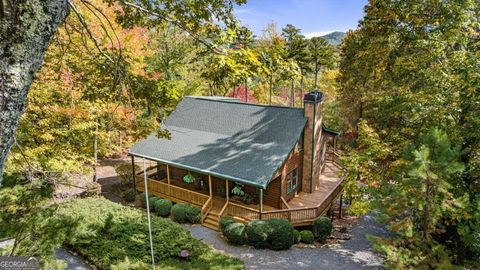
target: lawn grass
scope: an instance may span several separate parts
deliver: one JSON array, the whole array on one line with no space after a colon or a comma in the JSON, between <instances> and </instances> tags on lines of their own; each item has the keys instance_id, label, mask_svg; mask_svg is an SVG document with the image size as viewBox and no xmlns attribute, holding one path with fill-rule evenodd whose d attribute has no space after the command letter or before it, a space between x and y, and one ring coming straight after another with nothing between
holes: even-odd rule
<instances>
[{"instance_id":1,"label":"lawn grass","mask_svg":"<svg viewBox=\"0 0 480 270\"><path fill-rule=\"evenodd\" d=\"M151 269L151 260L148 233L148 225L146 213L140 210L124 206L99 197L75 199L67 203L62 204L58 210L58 218L72 218L78 221L78 226L66 241L65 246L82 256L100 269ZM239 259L227 256L214 250L199 240L192 237L187 230L170 220L152 215L152 228L155 262L158 269L243 269L243 262ZM190 255L188 259L181 258L179 253L183 250L188 250Z\"/></svg>"}]
</instances>

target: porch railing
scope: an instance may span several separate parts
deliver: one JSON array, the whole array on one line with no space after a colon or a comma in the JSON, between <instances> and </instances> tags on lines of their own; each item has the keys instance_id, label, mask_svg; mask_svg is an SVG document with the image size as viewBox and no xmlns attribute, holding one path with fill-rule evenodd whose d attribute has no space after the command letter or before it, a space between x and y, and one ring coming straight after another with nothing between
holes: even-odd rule
<instances>
[{"instance_id":1,"label":"porch railing","mask_svg":"<svg viewBox=\"0 0 480 270\"><path fill-rule=\"evenodd\" d=\"M238 204L232 202L228 202L228 204L226 210L226 215L234 217L237 217L242 218L248 221L258 219L260 219L260 211L256 209L248 207Z\"/></svg>"},{"instance_id":2,"label":"porch railing","mask_svg":"<svg viewBox=\"0 0 480 270\"><path fill-rule=\"evenodd\" d=\"M203 223L211 209L212 209L213 205L213 201L212 197L209 197L209 198L203 206L201 210L201 223Z\"/></svg>"},{"instance_id":3,"label":"porch railing","mask_svg":"<svg viewBox=\"0 0 480 270\"><path fill-rule=\"evenodd\" d=\"M176 186L172 185L156 180L151 179L147 179L147 185L148 189L152 194L157 196L166 198L176 202L184 202L193 204L198 206L203 207L210 197L210 196L196 192ZM137 190L144 191L143 176L136 176L136 186Z\"/></svg>"}]
</instances>

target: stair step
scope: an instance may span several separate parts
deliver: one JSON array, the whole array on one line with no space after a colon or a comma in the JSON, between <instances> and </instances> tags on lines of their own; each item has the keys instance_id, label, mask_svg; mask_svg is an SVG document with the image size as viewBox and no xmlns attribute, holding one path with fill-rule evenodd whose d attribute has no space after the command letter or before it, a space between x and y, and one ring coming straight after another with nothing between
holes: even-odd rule
<instances>
[{"instance_id":1,"label":"stair step","mask_svg":"<svg viewBox=\"0 0 480 270\"><path fill-rule=\"evenodd\" d=\"M218 226L218 225L216 226L205 222L205 223L202 224L202 225L215 231L219 231Z\"/></svg>"},{"instance_id":2,"label":"stair step","mask_svg":"<svg viewBox=\"0 0 480 270\"><path fill-rule=\"evenodd\" d=\"M211 219L212 220L219 221L219 217L217 216L215 216L207 215L206 219Z\"/></svg>"}]
</instances>

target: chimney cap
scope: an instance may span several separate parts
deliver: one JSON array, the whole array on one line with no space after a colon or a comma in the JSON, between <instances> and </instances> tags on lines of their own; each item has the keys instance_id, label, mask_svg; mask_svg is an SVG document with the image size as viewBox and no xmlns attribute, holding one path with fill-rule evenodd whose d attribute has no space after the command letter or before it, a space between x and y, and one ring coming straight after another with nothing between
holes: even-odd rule
<instances>
[{"instance_id":1,"label":"chimney cap","mask_svg":"<svg viewBox=\"0 0 480 270\"><path fill-rule=\"evenodd\" d=\"M309 93L305 94L304 98L304 102L309 102L318 103L322 102L324 95L324 94L317 89L315 89L315 90Z\"/></svg>"}]
</instances>

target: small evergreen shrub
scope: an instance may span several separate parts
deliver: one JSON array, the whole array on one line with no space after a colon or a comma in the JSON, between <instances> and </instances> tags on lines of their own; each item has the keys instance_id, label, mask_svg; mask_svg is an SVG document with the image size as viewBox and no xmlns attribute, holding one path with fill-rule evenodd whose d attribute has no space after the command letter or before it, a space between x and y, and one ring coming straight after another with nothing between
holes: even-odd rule
<instances>
[{"instance_id":1,"label":"small evergreen shrub","mask_svg":"<svg viewBox=\"0 0 480 270\"><path fill-rule=\"evenodd\" d=\"M296 244L300 242L300 233L299 231L295 229L293 232L294 240L294 244Z\"/></svg>"},{"instance_id":2,"label":"small evergreen shrub","mask_svg":"<svg viewBox=\"0 0 480 270\"><path fill-rule=\"evenodd\" d=\"M314 236L312 232L313 231L305 230L300 232L300 236L301 242L306 244L310 244L314 242Z\"/></svg>"},{"instance_id":3,"label":"small evergreen shrub","mask_svg":"<svg viewBox=\"0 0 480 270\"><path fill-rule=\"evenodd\" d=\"M170 200L164 199L160 199L155 201L154 206L155 214L156 212L159 216L166 217L170 215L170 211L172 207L172 203Z\"/></svg>"},{"instance_id":4,"label":"small evergreen shrub","mask_svg":"<svg viewBox=\"0 0 480 270\"><path fill-rule=\"evenodd\" d=\"M154 206L156 203L156 201L161 199L161 198L153 196L152 196L150 197L149 198L149 205L150 211L154 211Z\"/></svg>"},{"instance_id":5,"label":"small evergreen shrub","mask_svg":"<svg viewBox=\"0 0 480 270\"><path fill-rule=\"evenodd\" d=\"M132 189L127 189L127 190L123 192L123 197L125 201L130 203L135 201L136 195L136 193L135 189L131 188Z\"/></svg>"},{"instance_id":6,"label":"small evergreen shrub","mask_svg":"<svg viewBox=\"0 0 480 270\"><path fill-rule=\"evenodd\" d=\"M268 238L272 230L269 222L268 221L260 220L254 220L249 223L246 228L246 235L248 244L256 248L260 248L260 249L268 247Z\"/></svg>"},{"instance_id":7,"label":"small evergreen shrub","mask_svg":"<svg viewBox=\"0 0 480 270\"><path fill-rule=\"evenodd\" d=\"M283 250L288 249L292 246L294 242L294 238L293 233L294 229L292 225L285 219L272 219L267 221L270 225L272 230L269 236L269 245L271 249L276 250Z\"/></svg>"},{"instance_id":8,"label":"small evergreen shrub","mask_svg":"<svg viewBox=\"0 0 480 270\"><path fill-rule=\"evenodd\" d=\"M179 204L175 204L171 209L171 212L173 220L179 223L185 223L188 221L187 217L187 213L189 206L189 205L182 203L177 203Z\"/></svg>"},{"instance_id":9,"label":"small evergreen shrub","mask_svg":"<svg viewBox=\"0 0 480 270\"><path fill-rule=\"evenodd\" d=\"M236 222L232 217L226 216L224 217L222 217L219 222L220 229L223 235L224 233L225 235L225 230L227 226L231 224Z\"/></svg>"},{"instance_id":10,"label":"small evergreen shrub","mask_svg":"<svg viewBox=\"0 0 480 270\"><path fill-rule=\"evenodd\" d=\"M314 220L312 228L313 236L321 241L325 241L330 235L333 229L333 226L331 221L330 218L326 217L319 217L318 219Z\"/></svg>"},{"instance_id":11,"label":"small evergreen shrub","mask_svg":"<svg viewBox=\"0 0 480 270\"><path fill-rule=\"evenodd\" d=\"M186 217L188 221L189 222L193 224L199 223L201 218L200 216L201 210L198 208L194 206L189 206L186 211Z\"/></svg>"},{"instance_id":12,"label":"small evergreen shrub","mask_svg":"<svg viewBox=\"0 0 480 270\"><path fill-rule=\"evenodd\" d=\"M245 225L241 223L236 222L230 224L225 228L225 232L224 234L228 241L234 244L239 245L243 245L245 242Z\"/></svg>"},{"instance_id":13,"label":"small evergreen shrub","mask_svg":"<svg viewBox=\"0 0 480 270\"><path fill-rule=\"evenodd\" d=\"M143 191L140 195L140 201L143 208L146 208L146 195L145 197L146 193L144 192ZM153 196L149 193L148 196L149 198Z\"/></svg>"}]
</instances>

